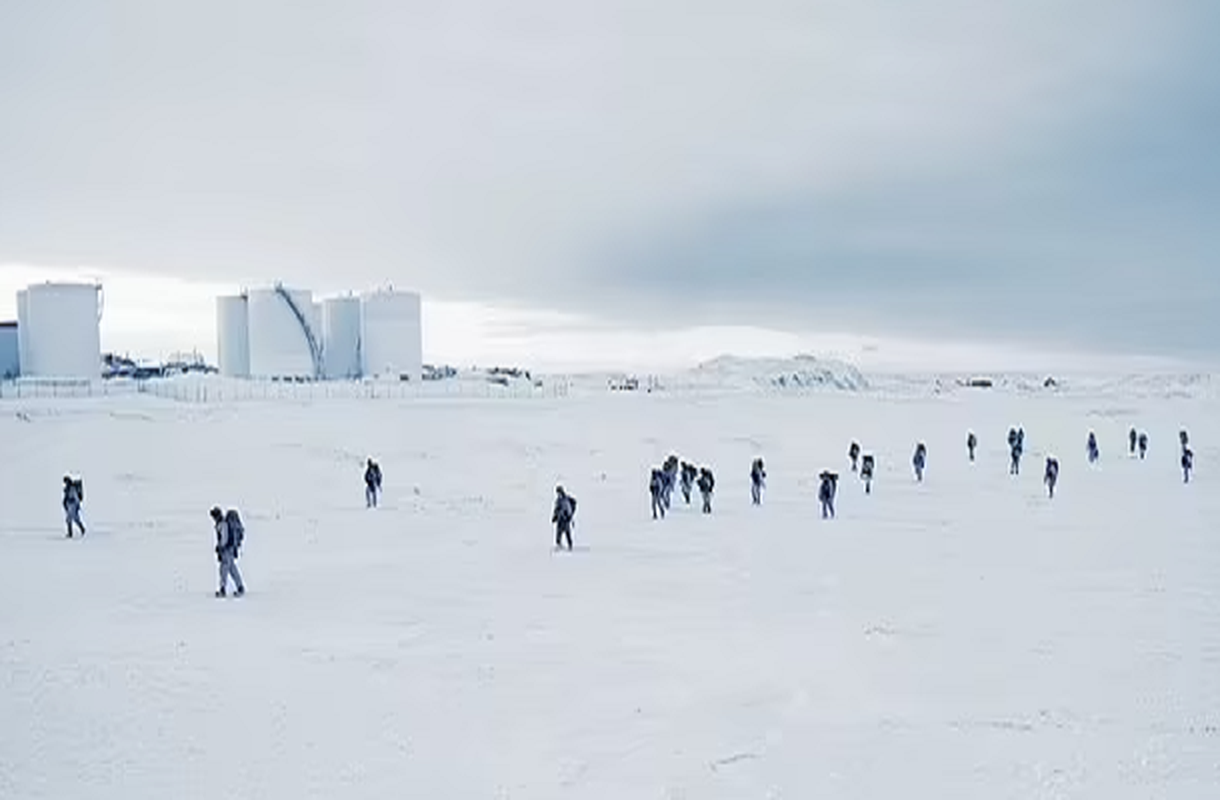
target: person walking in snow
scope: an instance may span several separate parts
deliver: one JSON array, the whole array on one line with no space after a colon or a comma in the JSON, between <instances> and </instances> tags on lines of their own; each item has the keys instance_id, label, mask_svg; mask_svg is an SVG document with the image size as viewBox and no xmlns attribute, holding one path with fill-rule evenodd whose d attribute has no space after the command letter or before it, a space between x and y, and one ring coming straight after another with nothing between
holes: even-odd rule
<instances>
[{"instance_id":1,"label":"person walking in snow","mask_svg":"<svg viewBox=\"0 0 1220 800\"><path fill-rule=\"evenodd\" d=\"M1019 433L1016 429L1010 429L1008 440L1009 441L1011 458L1010 475L1020 475L1020 463L1024 449L1024 439L1023 432Z\"/></svg>"},{"instance_id":2,"label":"person walking in snow","mask_svg":"<svg viewBox=\"0 0 1220 800\"><path fill-rule=\"evenodd\" d=\"M652 469L649 484L649 489L651 500L652 514L653 520L664 519L666 511L666 506L663 498L664 488L664 480L662 471L658 469Z\"/></svg>"},{"instance_id":3,"label":"person walking in snow","mask_svg":"<svg viewBox=\"0 0 1220 800\"><path fill-rule=\"evenodd\" d=\"M871 494L871 486L873 481L875 468L875 457L871 454L864 454L860 471L860 476L865 486L866 494Z\"/></svg>"},{"instance_id":4,"label":"person walking in snow","mask_svg":"<svg viewBox=\"0 0 1220 800\"><path fill-rule=\"evenodd\" d=\"M856 473L861 449L859 444L854 440L850 445L848 453L851 464L851 471Z\"/></svg>"},{"instance_id":5,"label":"person walking in snow","mask_svg":"<svg viewBox=\"0 0 1220 800\"><path fill-rule=\"evenodd\" d=\"M1095 433L1096 432L1090 431L1086 446L1089 463L1095 463L1099 458L1099 448Z\"/></svg>"},{"instance_id":6,"label":"person walking in snow","mask_svg":"<svg viewBox=\"0 0 1220 800\"><path fill-rule=\"evenodd\" d=\"M1137 442L1138 446L1140 460L1145 460L1149 442L1149 438L1147 432L1143 432L1139 434Z\"/></svg>"},{"instance_id":7,"label":"person walking in snow","mask_svg":"<svg viewBox=\"0 0 1220 800\"><path fill-rule=\"evenodd\" d=\"M661 497L665 510L671 509L673 491L677 482L680 463L679 458L675 455L671 455L664 463L661 473L662 483L662 493Z\"/></svg>"},{"instance_id":8,"label":"person walking in snow","mask_svg":"<svg viewBox=\"0 0 1220 800\"><path fill-rule=\"evenodd\" d=\"M762 458L756 458L752 463L750 475L751 481L751 493L753 505L757 506L761 505L762 495L765 485L766 473L764 463Z\"/></svg>"},{"instance_id":9,"label":"person walking in snow","mask_svg":"<svg viewBox=\"0 0 1220 800\"><path fill-rule=\"evenodd\" d=\"M1129 451L1130 455L1134 456L1136 452L1138 438L1138 434L1136 429L1132 427L1129 432Z\"/></svg>"},{"instance_id":10,"label":"person walking in snow","mask_svg":"<svg viewBox=\"0 0 1220 800\"><path fill-rule=\"evenodd\" d=\"M1185 483L1189 483L1193 469L1193 451L1188 447L1184 447L1181 459L1181 465L1183 470Z\"/></svg>"},{"instance_id":11,"label":"person walking in snow","mask_svg":"<svg viewBox=\"0 0 1220 800\"><path fill-rule=\"evenodd\" d=\"M1048 456L1044 476L1044 481L1048 488L1049 496L1053 500L1059 474L1059 462L1053 457Z\"/></svg>"},{"instance_id":12,"label":"person walking in snow","mask_svg":"<svg viewBox=\"0 0 1220 800\"><path fill-rule=\"evenodd\" d=\"M712 499L714 491L715 481L714 476L710 468L705 467L700 469L697 484L701 494L703 503L702 509L702 513L707 514L712 514Z\"/></svg>"},{"instance_id":13,"label":"person walking in snow","mask_svg":"<svg viewBox=\"0 0 1220 800\"><path fill-rule=\"evenodd\" d=\"M215 550L219 564L219 587L215 595L218 599L226 596L228 579L231 577L235 586L235 596L240 597L245 593L244 583L236 563L239 554L240 542L237 531L234 526L219 507L213 507L210 512L214 525L216 540ZM229 512L235 517L235 512Z\"/></svg>"},{"instance_id":14,"label":"person walking in snow","mask_svg":"<svg viewBox=\"0 0 1220 800\"><path fill-rule=\"evenodd\" d=\"M970 430L967 437L967 444L969 459L973 463L975 460L975 453L977 446L977 438L974 432Z\"/></svg>"},{"instance_id":15,"label":"person walking in snow","mask_svg":"<svg viewBox=\"0 0 1220 800\"><path fill-rule=\"evenodd\" d=\"M834 501L837 490L838 474L829 471L825 471L819 475L820 483L818 496L821 506L823 519L833 519L835 515Z\"/></svg>"},{"instance_id":16,"label":"person walking in snow","mask_svg":"<svg viewBox=\"0 0 1220 800\"><path fill-rule=\"evenodd\" d=\"M925 444L921 442L917 445L912 461L916 476L918 481L922 482L924 473L926 466L927 452Z\"/></svg>"},{"instance_id":17,"label":"person walking in snow","mask_svg":"<svg viewBox=\"0 0 1220 800\"><path fill-rule=\"evenodd\" d=\"M367 462L364 474L366 502L366 507L371 508L377 507L382 485L382 472L380 466L371 457Z\"/></svg>"},{"instance_id":18,"label":"person walking in snow","mask_svg":"<svg viewBox=\"0 0 1220 800\"><path fill-rule=\"evenodd\" d=\"M566 540L569 553L573 548L571 531L574 524L574 515L576 511L576 499L567 493L562 486L556 486L556 499L553 509L552 522L556 527L556 549L562 549L562 542Z\"/></svg>"},{"instance_id":19,"label":"person walking in snow","mask_svg":"<svg viewBox=\"0 0 1220 800\"><path fill-rule=\"evenodd\" d=\"M84 500L83 479L74 479L66 474L63 478L63 491L62 504L65 514L67 529L67 538L73 538L74 532L74 526L79 527L81 536L85 536L86 530L81 518L81 509Z\"/></svg>"},{"instance_id":20,"label":"person walking in snow","mask_svg":"<svg viewBox=\"0 0 1220 800\"><path fill-rule=\"evenodd\" d=\"M680 476L681 488L686 505L691 505L692 494L698 471L694 465L682 461L680 469Z\"/></svg>"}]
</instances>

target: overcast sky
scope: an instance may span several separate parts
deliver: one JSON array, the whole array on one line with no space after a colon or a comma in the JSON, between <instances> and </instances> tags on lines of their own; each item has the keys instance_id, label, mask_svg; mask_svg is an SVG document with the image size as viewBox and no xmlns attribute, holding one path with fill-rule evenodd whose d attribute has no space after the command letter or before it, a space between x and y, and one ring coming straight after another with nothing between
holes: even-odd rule
<instances>
[{"instance_id":1,"label":"overcast sky","mask_svg":"<svg viewBox=\"0 0 1220 800\"><path fill-rule=\"evenodd\" d=\"M457 330L495 313L537 333L573 320L638 336L659 328L714 326L731 341L743 330L765 330L776 349L805 344L809 331L934 338L959 343L995 339L1046 347L1183 355L1220 355L1220 70L1215 53L1220 7L1214 0L803 0L596 2L549 0L397 2L16 2L0 3L0 270L67 267L160 278L158 286L229 287L280 279L323 292L391 283L449 301Z\"/></svg>"}]
</instances>

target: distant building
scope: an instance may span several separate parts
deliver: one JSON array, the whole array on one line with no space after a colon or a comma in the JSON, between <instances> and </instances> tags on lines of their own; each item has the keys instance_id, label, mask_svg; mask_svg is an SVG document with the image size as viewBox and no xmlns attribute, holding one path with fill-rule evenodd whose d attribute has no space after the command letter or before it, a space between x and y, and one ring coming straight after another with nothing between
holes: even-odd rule
<instances>
[{"instance_id":1,"label":"distant building","mask_svg":"<svg viewBox=\"0 0 1220 800\"><path fill-rule=\"evenodd\" d=\"M0 380L12 380L20 375L20 349L18 323L14 321L0 322Z\"/></svg>"},{"instance_id":2,"label":"distant building","mask_svg":"<svg viewBox=\"0 0 1220 800\"><path fill-rule=\"evenodd\" d=\"M101 377L100 321L102 309L102 288L100 284L48 282L29 286L17 294L18 323L17 328L19 369L22 377L92 379Z\"/></svg>"},{"instance_id":3,"label":"distant building","mask_svg":"<svg viewBox=\"0 0 1220 800\"><path fill-rule=\"evenodd\" d=\"M362 374L366 377L377 377L398 380L421 381L423 376L421 299L418 294L387 289L367 294L362 297L362 319L360 345Z\"/></svg>"},{"instance_id":4,"label":"distant building","mask_svg":"<svg viewBox=\"0 0 1220 800\"><path fill-rule=\"evenodd\" d=\"M228 377L291 380L348 379L372 377L417 381L423 378L421 300L419 294L383 289L357 297L349 295L316 302L310 291L290 289L278 284L269 289L260 289L217 299L218 355L220 373Z\"/></svg>"}]
</instances>

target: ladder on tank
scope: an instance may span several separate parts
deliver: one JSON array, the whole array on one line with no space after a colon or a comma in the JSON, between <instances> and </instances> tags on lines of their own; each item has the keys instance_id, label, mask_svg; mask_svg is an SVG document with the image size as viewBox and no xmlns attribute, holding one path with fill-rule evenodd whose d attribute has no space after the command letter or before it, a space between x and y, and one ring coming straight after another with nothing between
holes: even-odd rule
<instances>
[{"instance_id":1,"label":"ladder on tank","mask_svg":"<svg viewBox=\"0 0 1220 800\"><path fill-rule=\"evenodd\" d=\"M321 378L323 370L322 361L322 348L314 334L310 325L302 310L282 284L277 283L274 288L275 292L286 304L296 319L306 339L310 352L315 380Z\"/></svg>"}]
</instances>

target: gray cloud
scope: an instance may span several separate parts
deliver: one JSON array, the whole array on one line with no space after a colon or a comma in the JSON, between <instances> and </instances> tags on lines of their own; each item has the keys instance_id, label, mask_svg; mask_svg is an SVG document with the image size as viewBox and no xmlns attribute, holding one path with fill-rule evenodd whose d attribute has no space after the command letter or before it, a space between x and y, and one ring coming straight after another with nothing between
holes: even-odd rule
<instances>
[{"instance_id":1,"label":"gray cloud","mask_svg":"<svg viewBox=\"0 0 1220 800\"><path fill-rule=\"evenodd\" d=\"M622 319L868 326L889 330L1111 343L1125 348L1220 350L1220 333L1201 311L1215 300L1220 157L1213 154L1219 96L1207 34L1220 28L1220 14L1207 3L1012 0L1008 2L634 2L246 3L222 0L208 3L5 4L0 11L0 262L85 263L248 283L279 277L325 289L390 280L457 298L559 305Z\"/></svg>"}]
</instances>

